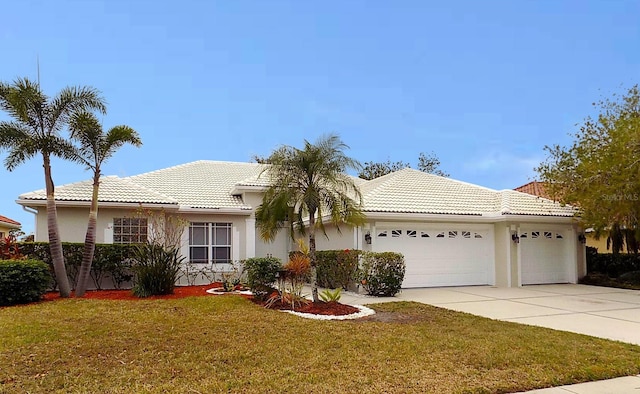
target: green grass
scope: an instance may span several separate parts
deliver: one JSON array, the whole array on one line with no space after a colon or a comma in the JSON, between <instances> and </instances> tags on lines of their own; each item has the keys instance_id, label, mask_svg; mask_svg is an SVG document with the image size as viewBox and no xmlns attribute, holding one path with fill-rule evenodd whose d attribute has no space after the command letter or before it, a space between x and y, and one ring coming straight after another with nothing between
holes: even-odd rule
<instances>
[{"instance_id":1,"label":"green grass","mask_svg":"<svg viewBox=\"0 0 640 394\"><path fill-rule=\"evenodd\" d=\"M496 321L414 303L379 304L374 308L391 318L393 322L349 321L315 321L261 308L240 297L220 297L198 297L175 300L114 301L73 299L0 309L0 392L63 393L108 393L317 392L377 392L490 393L510 392L640 373L640 347L568 333Z\"/></svg>"}]
</instances>

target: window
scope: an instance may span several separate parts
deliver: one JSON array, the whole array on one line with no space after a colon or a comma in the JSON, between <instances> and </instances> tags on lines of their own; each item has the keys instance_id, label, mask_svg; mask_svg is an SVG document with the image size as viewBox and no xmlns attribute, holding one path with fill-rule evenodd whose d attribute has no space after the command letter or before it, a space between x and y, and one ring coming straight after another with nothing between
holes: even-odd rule
<instances>
[{"instance_id":1,"label":"window","mask_svg":"<svg viewBox=\"0 0 640 394\"><path fill-rule=\"evenodd\" d=\"M431 236L425 231L421 231L421 237L424 238L428 238Z\"/></svg>"},{"instance_id":2,"label":"window","mask_svg":"<svg viewBox=\"0 0 640 394\"><path fill-rule=\"evenodd\" d=\"M525 233L521 233L520 238L528 238L528 233L524 232Z\"/></svg>"},{"instance_id":3,"label":"window","mask_svg":"<svg viewBox=\"0 0 640 394\"><path fill-rule=\"evenodd\" d=\"M534 239L539 237L540 236L540 232L538 231L532 231L531 234L531 238L535 238Z\"/></svg>"},{"instance_id":4,"label":"window","mask_svg":"<svg viewBox=\"0 0 640 394\"><path fill-rule=\"evenodd\" d=\"M474 238L477 239L481 239L484 237L481 234L476 232L475 234L474 232Z\"/></svg>"},{"instance_id":5,"label":"window","mask_svg":"<svg viewBox=\"0 0 640 394\"><path fill-rule=\"evenodd\" d=\"M0 232L0 239L4 239L5 237L5 233L4 232Z\"/></svg>"},{"instance_id":6,"label":"window","mask_svg":"<svg viewBox=\"0 0 640 394\"><path fill-rule=\"evenodd\" d=\"M443 232L439 232L436 236L436 238L443 238L445 237L445 233Z\"/></svg>"},{"instance_id":7,"label":"window","mask_svg":"<svg viewBox=\"0 0 640 394\"><path fill-rule=\"evenodd\" d=\"M387 237L387 232L386 230L384 231L380 231L382 232L378 233L378 237Z\"/></svg>"},{"instance_id":8,"label":"window","mask_svg":"<svg viewBox=\"0 0 640 394\"><path fill-rule=\"evenodd\" d=\"M147 242L148 222L146 218L114 218L113 225L113 244L124 244L143 243Z\"/></svg>"},{"instance_id":9,"label":"window","mask_svg":"<svg viewBox=\"0 0 640 394\"><path fill-rule=\"evenodd\" d=\"M552 238L552 233L547 231L544 232L544 237L550 239Z\"/></svg>"},{"instance_id":10,"label":"window","mask_svg":"<svg viewBox=\"0 0 640 394\"><path fill-rule=\"evenodd\" d=\"M400 237L401 233L402 235L402 230L392 230L392 237Z\"/></svg>"},{"instance_id":11,"label":"window","mask_svg":"<svg viewBox=\"0 0 640 394\"><path fill-rule=\"evenodd\" d=\"M557 233L556 234L556 239L563 239L563 236L561 234Z\"/></svg>"},{"instance_id":12,"label":"window","mask_svg":"<svg viewBox=\"0 0 640 394\"><path fill-rule=\"evenodd\" d=\"M463 238L471 238L471 232L469 231L462 231L462 234Z\"/></svg>"},{"instance_id":13,"label":"window","mask_svg":"<svg viewBox=\"0 0 640 394\"><path fill-rule=\"evenodd\" d=\"M458 235L458 231L449 231L448 234L449 234L449 238L456 238Z\"/></svg>"},{"instance_id":14,"label":"window","mask_svg":"<svg viewBox=\"0 0 640 394\"><path fill-rule=\"evenodd\" d=\"M227 263L231 263L231 235L232 223L206 223L202 222L198 223L190 223L189 232L189 259L191 263L208 264Z\"/></svg>"},{"instance_id":15,"label":"window","mask_svg":"<svg viewBox=\"0 0 640 394\"><path fill-rule=\"evenodd\" d=\"M416 236L416 230L407 230L406 233L408 237L410 237L415 238Z\"/></svg>"}]
</instances>

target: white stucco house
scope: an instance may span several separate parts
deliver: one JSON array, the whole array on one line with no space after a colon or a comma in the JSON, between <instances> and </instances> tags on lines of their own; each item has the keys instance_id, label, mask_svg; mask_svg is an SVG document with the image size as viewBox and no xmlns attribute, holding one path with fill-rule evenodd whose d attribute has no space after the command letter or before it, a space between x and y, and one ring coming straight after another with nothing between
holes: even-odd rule
<instances>
[{"instance_id":1,"label":"white stucco house","mask_svg":"<svg viewBox=\"0 0 640 394\"><path fill-rule=\"evenodd\" d=\"M394 251L404 254L407 267L403 287L490 285L505 287L549 283L574 283L586 273L585 250L579 236L582 231L575 218L575 209L543 198L510 190L499 191L410 169L404 169L370 181L356 180L362 192L366 224L357 228L327 228L329 238L318 236L318 249L359 249L369 251ZM97 242L102 243L125 243L144 240L148 229L146 220L134 217L133 212L141 207L181 216L189 222L182 236L182 254L194 264L212 264L270 255L285 260L293 245L284 229L273 243L263 241L256 230L254 212L260 204L268 179L261 164L208 161L197 161L130 177L107 176L101 179ZM91 194L91 181L86 181L56 187L61 240L69 242L83 242ZM17 203L35 210L35 241L47 241L45 192L40 190L20 195Z\"/></svg>"}]
</instances>

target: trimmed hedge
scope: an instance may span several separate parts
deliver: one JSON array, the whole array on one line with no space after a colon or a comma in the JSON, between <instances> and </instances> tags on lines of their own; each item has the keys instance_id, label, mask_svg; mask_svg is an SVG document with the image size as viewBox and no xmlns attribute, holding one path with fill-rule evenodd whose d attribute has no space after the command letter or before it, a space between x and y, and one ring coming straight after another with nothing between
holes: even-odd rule
<instances>
[{"instance_id":1,"label":"trimmed hedge","mask_svg":"<svg viewBox=\"0 0 640 394\"><path fill-rule=\"evenodd\" d=\"M36 260L0 260L0 305L4 306L34 302L40 300L49 286L51 279L49 272L49 267L44 262Z\"/></svg>"},{"instance_id":2,"label":"trimmed hedge","mask_svg":"<svg viewBox=\"0 0 640 394\"><path fill-rule=\"evenodd\" d=\"M276 279L278 272L283 269L280 259L272 257L267 257L261 258L255 257L242 261L243 268L247 276L247 284L256 297L263 297L269 293Z\"/></svg>"},{"instance_id":3,"label":"trimmed hedge","mask_svg":"<svg viewBox=\"0 0 640 394\"><path fill-rule=\"evenodd\" d=\"M369 295L378 296L393 296L399 292L405 275L405 264L403 254L392 252L366 252L362 254L361 265L361 278L363 286Z\"/></svg>"},{"instance_id":4,"label":"trimmed hedge","mask_svg":"<svg viewBox=\"0 0 640 394\"><path fill-rule=\"evenodd\" d=\"M603 254L595 252L594 248L587 248L587 271L589 274L594 273L599 273L608 275L609 277L616 278L626 273L636 271L640 271L640 255L630 254Z\"/></svg>"},{"instance_id":5,"label":"trimmed hedge","mask_svg":"<svg viewBox=\"0 0 640 394\"><path fill-rule=\"evenodd\" d=\"M136 245L123 244L96 244L93 263L90 275L96 288L103 289L103 279L110 278L114 287L118 289L128 282L132 280L133 276L131 269L131 259L134 255L136 249ZM49 245L47 242L25 242L19 244L20 252L29 258L42 261L49 266L52 281L54 290L57 286L55 279ZM62 244L68 278L73 287L76 283L77 277L82 260L82 256L84 245L83 243L64 243Z\"/></svg>"},{"instance_id":6,"label":"trimmed hedge","mask_svg":"<svg viewBox=\"0 0 640 394\"><path fill-rule=\"evenodd\" d=\"M340 288L346 290L357 281L359 274L359 257L363 251L357 250L325 250L323 251L316 251L316 262L318 286L333 289Z\"/></svg>"}]
</instances>

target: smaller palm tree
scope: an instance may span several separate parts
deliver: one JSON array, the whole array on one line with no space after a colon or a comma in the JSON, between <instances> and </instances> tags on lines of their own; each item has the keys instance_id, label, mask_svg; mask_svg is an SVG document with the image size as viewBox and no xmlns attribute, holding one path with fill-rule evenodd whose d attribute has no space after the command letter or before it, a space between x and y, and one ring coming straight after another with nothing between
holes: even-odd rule
<instances>
[{"instance_id":1,"label":"smaller palm tree","mask_svg":"<svg viewBox=\"0 0 640 394\"><path fill-rule=\"evenodd\" d=\"M320 138L313 144L305 140L303 149L287 146L283 146L275 150L265 162L270 164L267 170L270 177L270 185L264 195L262 203L256 210L256 220L262 239L273 240L280 229L288 223L290 227L293 239L295 229L304 234L306 229L305 220L308 220L309 238L309 256L311 263L311 288L314 302L318 302L316 259L316 228L326 234L323 221L327 220L338 228L340 224L359 225L364 222L364 215L361 210L361 193L351 177L345 173L350 168L359 169L359 163L344 153L348 146L342 142L338 136L331 134Z\"/></svg>"},{"instance_id":2,"label":"smaller palm tree","mask_svg":"<svg viewBox=\"0 0 640 394\"><path fill-rule=\"evenodd\" d=\"M72 115L69 126L72 139L79 143L75 160L85 165L87 169L93 171L93 186L91 203L83 253L83 257L78 277L75 293L76 297L82 297L85 293L95 250L98 207L98 197L102 164L111 157L122 145L129 144L138 147L142 144L137 132L128 126L122 125L113 127L104 133L101 124L94 114L86 111L79 111Z\"/></svg>"},{"instance_id":3,"label":"smaller palm tree","mask_svg":"<svg viewBox=\"0 0 640 394\"><path fill-rule=\"evenodd\" d=\"M61 240L59 236L54 184L51 171L51 155L66 159L74 159L76 150L71 143L58 134L67 126L72 113L81 110L97 110L104 113L106 109L104 100L96 89L88 87L66 87L51 99L41 91L39 84L24 78L18 78L12 84L0 82L0 108L12 117L13 121L0 121L0 149L8 149L8 154L5 160L5 166L10 171L26 161L38 155L42 156L45 179L48 238L54 270L61 297L70 297L70 286L65 267Z\"/></svg>"}]
</instances>

